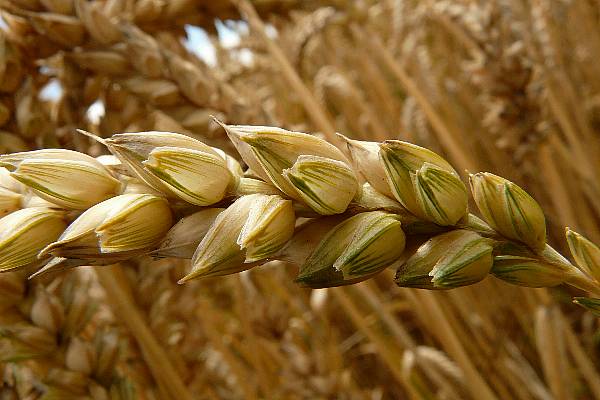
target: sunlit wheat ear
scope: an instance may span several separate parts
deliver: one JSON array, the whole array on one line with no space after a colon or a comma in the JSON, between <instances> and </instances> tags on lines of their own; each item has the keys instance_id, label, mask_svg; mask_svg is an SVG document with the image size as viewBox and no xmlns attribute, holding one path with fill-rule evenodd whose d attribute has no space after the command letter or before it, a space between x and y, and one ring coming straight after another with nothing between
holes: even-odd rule
<instances>
[{"instance_id":1,"label":"sunlit wheat ear","mask_svg":"<svg viewBox=\"0 0 600 400\"><path fill-rule=\"evenodd\" d=\"M2 398L124 400L170 398L328 398L559 399L600 398L594 337L597 323L586 310L566 304L563 297L573 289L527 290L507 286L504 282L542 286L573 282L594 297L600 297L594 254L598 239L597 131L600 119L598 46L598 1L337 1L200 1L7 0L0 2L3 23L0 35L0 153L21 152L36 148L63 146L96 156L106 149L72 133L79 126L105 137L116 132L168 131L188 135L238 157L210 116L237 123L276 124L289 130L318 130L330 137L336 129L348 134L349 149L339 147L360 184L352 197L352 178L336 167L332 186L323 183L329 173L304 168L303 157L323 157L328 166L345 161L304 151L281 175L295 179L294 191L283 193L263 170L246 156L247 175L238 174L218 150L232 176L226 185L221 162L211 153L158 142L154 158L144 157L137 175L124 163L99 161L121 185L104 196L77 172L63 174L57 186L70 203L48 202L30 188L0 188L0 217L32 206L63 210L66 225L94 204L120 194L149 194L167 199L175 224L161 240L142 252L121 253L118 257L130 257L112 283L132 289L129 297L168 356L165 362L149 362L150 352L132 341L126 326L116 327L120 335L110 335L110 293L98 306L101 316L78 335L73 327L89 314L79 299L96 298L101 290L75 282L69 290L60 283L75 275L97 277L120 268L88 268L17 283L11 277L27 275L47 259L40 260L0 275ZM421 289L393 289L389 270L369 282L342 290L299 290L291 282L296 267L277 263L238 276L174 285L186 272L187 260L152 260L152 256L191 258L217 216L241 197L255 194L274 195L291 202L296 215L294 234L281 251L248 266L279 258L301 266L333 228L364 212L385 212L399 218L408 244L392 269L412 258L439 264L438 270L416 270L417 277L434 289L474 279L475 268L495 263L484 282L450 293L430 294ZM571 262L554 258L543 242L532 244L522 229L511 232L476 220L458 201L460 186L436 191L437 168L412 168L410 178L416 206L405 210L391 189L375 138L400 138L438 152L458 171L481 169L516 179L545 209L549 242L565 250L568 242ZM456 240L439 259L415 249L456 229L476 233L472 264L453 252L459 247ZM207 66L194 54L199 30L204 29L215 50L215 66ZM74 258L52 259L58 267L92 262ZM568 224L591 241L571 232L564 242L559 224ZM324 285L353 281L339 274L319 282ZM576 302L598 312L597 300L583 297ZM123 374L140 384L137 394ZM178 374L184 383L182 392L175 391ZM76 205L76 198L91 202L86 206ZM258 212L250 225L261 225ZM239 244L258 237L248 234Z\"/></svg>"},{"instance_id":2,"label":"sunlit wheat ear","mask_svg":"<svg viewBox=\"0 0 600 400\"><path fill-rule=\"evenodd\" d=\"M477 283L489 274L519 286L546 287L567 283L596 293L600 249L569 229L566 236L579 270L546 243L545 219L539 204L516 184L488 172L470 175L471 192L484 220L469 214L467 189L447 160L425 148L393 139L380 143L344 139L350 158L330 143L313 135L264 126L228 126L219 121L250 169L243 173L239 163L222 151L187 136L170 132L123 133L100 141L118 157L95 159L73 151L51 150L3 155L0 162L16 172L43 159L60 169L41 191L40 184L13 174L26 189L16 188L18 195L29 188L53 203L77 192L78 183L68 177L59 156L85 167L90 184L109 183L124 193L102 201L87 192L87 209L81 215L59 212L47 207L14 212L0 220L5 237L3 255L4 269L23 267L39 260L47 263L35 275L82 265L105 265L139 256L191 258L191 269L179 282L196 278L234 274L277 259L300 265L297 283L314 288L347 285L367 279L389 266L400 266L396 275L397 285L430 289L448 289ZM52 226L24 245L28 234L15 225L22 220L24 228L36 232L30 217ZM406 235L422 244L413 255L405 249ZM5 198L8 209L17 199L9 193ZM73 221L61 235L65 218ZM173 215L182 217L171 230ZM88 178L74 173L78 181ZM43 169L31 176L44 176ZM197 209L217 203L218 207ZM7 180L7 190L15 184Z\"/></svg>"}]
</instances>

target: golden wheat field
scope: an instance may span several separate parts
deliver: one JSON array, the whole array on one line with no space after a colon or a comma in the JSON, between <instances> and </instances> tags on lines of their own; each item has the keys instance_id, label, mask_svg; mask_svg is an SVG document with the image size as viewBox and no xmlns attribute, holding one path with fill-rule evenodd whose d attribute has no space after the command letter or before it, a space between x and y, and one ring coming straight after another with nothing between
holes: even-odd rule
<instances>
[{"instance_id":1,"label":"golden wheat field","mask_svg":"<svg viewBox=\"0 0 600 400\"><path fill-rule=\"evenodd\" d=\"M0 400L100 400L283 399L600 400L600 1L594 0L0 0Z\"/></svg>"}]
</instances>

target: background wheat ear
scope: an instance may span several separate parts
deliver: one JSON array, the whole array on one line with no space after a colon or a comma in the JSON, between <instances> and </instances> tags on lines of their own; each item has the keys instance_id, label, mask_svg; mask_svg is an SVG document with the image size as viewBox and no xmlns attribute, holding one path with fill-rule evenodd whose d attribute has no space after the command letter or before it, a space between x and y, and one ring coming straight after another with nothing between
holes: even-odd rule
<instances>
[{"instance_id":1,"label":"background wheat ear","mask_svg":"<svg viewBox=\"0 0 600 400\"><path fill-rule=\"evenodd\" d=\"M99 314L98 304L89 294L95 284L83 274L72 274L46 287L38 284L30 284L20 272L10 272L2 275L2 285L11 300L3 302L2 339L3 361L6 375L6 394L14 390L19 399L40 396L106 398L113 393L120 399L131 399L144 392L142 380L127 375L118 366L122 357L122 347L127 339L106 321L102 328L90 332L90 327L103 319ZM122 387L130 388L123 392Z\"/></svg>"},{"instance_id":2,"label":"background wheat ear","mask_svg":"<svg viewBox=\"0 0 600 400\"><path fill-rule=\"evenodd\" d=\"M9 0L0 2L0 154L60 147L83 154L52 180L32 180L31 167L51 176L57 172L55 161L16 163L0 168L0 216L14 216L0 225L0 263L10 259L18 269L0 275L2 348L0 398L172 398L291 398L600 399L597 348L598 247L600 241L598 195L598 66L600 10L594 2L513 1L468 3L453 0L430 2L385 0L356 3L313 1L160 2ZM174 226L144 239L132 233L143 224L113 224L106 213L85 219L94 228L77 241L51 247L46 258L35 259L38 248L56 241L64 227L103 199L122 194L165 197ZM263 152L254 163L248 156L256 151L230 140L211 115L225 123L279 127L328 139L342 151ZM103 141L117 132L143 133L149 141L154 130L172 132L203 141L192 148L160 142L109 155ZM430 158L405 170L395 157L380 165L377 141L404 141L432 150L451 165L450 169ZM213 275L251 268L245 273L176 283L192 270L190 260L203 241L196 266L215 250L229 249L237 262L213 270ZM495 192L503 201L469 201L471 214L466 213L467 183L463 171L488 171L502 178L500 195L488 184L483 199ZM19 226L47 226L44 241L31 228L22 238L30 253L17 259L9 240ZM389 248L373 238L388 237L405 248L390 269L381 269L376 256ZM199 190L197 175L186 181L188 170L200 170L218 171L209 191ZM294 283L296 268L298 264L306 286L352 285L341 288L307 290ZM211 228L223 209L228 209L229 233ZM232 210L231 204L248 194L260 200ZM273 154L285 156L275 169L261 167ZM454 182L451 190L437 190L441 179ZM76 128L92 132L97 142L76 133ZM80 190L99 181L102 192ZM511 285L504 281L530 286L553 286L538 290ZM340 190L321 183L329 174ZM420 290L413 287L440 289L474 283L454 290ZM208 246L218 242L226 236L229 247ZM46 265L45 274L25 279ZM97 243L95 235L116 239ZM299 220L289 224L290 212Z\"/></svg>"}]
</instances>

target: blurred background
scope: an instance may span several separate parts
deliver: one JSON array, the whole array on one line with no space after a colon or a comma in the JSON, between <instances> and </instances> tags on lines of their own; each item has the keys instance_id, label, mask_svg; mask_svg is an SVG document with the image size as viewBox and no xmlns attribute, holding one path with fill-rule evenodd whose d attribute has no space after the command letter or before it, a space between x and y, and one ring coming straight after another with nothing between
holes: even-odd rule
<instances>
[{"instance_id":1,"label":"blurred background","mask_svg":"<svg viewBox=\"0 0 600 400\"><path fill-rule=\"evenodd\" d=\"M211 114L228 123L268 125L309 132L331 139L336 132L361 140L399 139L425 146L445 156L461 172L489 171L507 178L527 189L545 209L550 244L565 251L564 226L569 226L599 244L600 190L600 2L593 0L419 0L351 1L288 0L222 1L196 0L0 0L0 153L62 146L98 156L106 151L75 131L78 127L105 137L118 132L161 130L184 133L235 154L222 129L211 121ZM19 272L0 275L0 399L600 399L599 320L570 302L577 291L569 288L527 289L509 285L491 277L474 286L443 292L396 288L391 270L356 286L323 290L300 289L293 282L297 270L276 262L238 275L175 284L188 267L185 261L143 259L127 262L117 271L129 297L126 310L107 294L93 270L84 267L52 279L27 281Z\"/></svg>"}]
</instances>

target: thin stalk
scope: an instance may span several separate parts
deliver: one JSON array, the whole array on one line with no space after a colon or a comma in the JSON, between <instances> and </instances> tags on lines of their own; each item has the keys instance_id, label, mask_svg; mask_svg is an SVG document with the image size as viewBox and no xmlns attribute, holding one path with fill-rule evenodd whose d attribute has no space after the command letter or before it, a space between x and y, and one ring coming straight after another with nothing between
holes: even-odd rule
<instances>
[{"instance_id":1,"label":"thin stalk","mask_svg":"<svg viewBox=\"0 0 600 400\"><path fill-rule=\"evenodd\" d=\"M228 346L223 340L222 335L217 328L214 323L209 323L205 325L205 331L215 349L222 355L224 362L228 365L236 379L237 383L245 398L251 400L258 399L258 394L251 378L237 354L241 353L236 346ZM217 312L209 299L203 299L200 304L202 311L199 311L205 320L213 322L217 320L216 316Z\"/></svg>"},{"instance_id":2,"label":"thin stalk","mask_svg":"<svg viewBox=\"0 0 600 400\"><path fill-rule=\"evenodd\" d=\"M544 374L552 392L555 398L566 400L572 398L566 382L569 379L565 376L567 364L566 359L566 354L562 332L562 326L553 309L547 306L541 306L536 313L535 324L535 330L536 342L541 360Z\"/></svg>"},{"instance_id":3,"label":"thin stalk","mask_svg":"<svg viewBox=\"0 0 600 400\"><path fill-rule=\"evenodd\" d=\"M359 56L355 59L360 72L357 78L361 80L361 84L366 95L373 104L375 109L379 111L380 115L385 115L383 123L386 124L389 133L387 138L397 138L400 134L405 135L406 139L413 142L415 141L414 134L410 131L401 131L401 124L398 117L401 113L398 101L392 94L389 87L384 78L375 64L370 58Z\"/></svg>"},{"instance_id":4,"label":"thin stalk","mask_svg":"<svg viewBox=\"0 0 600 400\"><path fill-rule=\"evenodd\" d=\"M415 291L420 301L428 312L431 319L435 321L439 328L439 333L438 338L449 353L462 368L469 383L469 389L474 398L482 400L496 400L497 397L480 374L478 370L472 362L469 356L456 335L449 321L443 311L436 298L434 293L419 291Z\"/></svg>"},{"instance_id":5,"label":"thin stalk","mask_svg":"<svg viewBox=\"0 0 600 400\"><path fill-rule=\"evenodd\" d=\"M428 1L427 6L429 9L429 17L434 20L435 20L450 34L455 37L457 42L461 44L474 59L482 59L485 55L478 43L467 34L464 29L446 15L436 12L433 7L435 2Z\"/></svg>"},{"instance_id":6,"label":"thin stalk","mask_svg":"<svg viewBox=\"0 0 600 400\"><path fill-rule=\"evenodd\" d=\"M106 293L108 301L111 305L115 314L127 327L135 338L142 351L143 356L154 378L160 385L164 386L173 400L193 400L192 396L179 376L164 350L154 336L132 298L128 286L127 279L119 265L93 268Z\"/></svg>"},{"instance_id":7,"label":"thin stalk","mask_svg":"<svg viewBox=\"0 0 600 400\"><path fill-rule=\"evenodd\" d=\"M452 387L446 383L448 383L447 379L434 368L425 361L419 354L415 341L406 330L400 321L392 315L386 305L381 301L377 295L377 288L372 281L366 281L355 286L355 287L367 302L371 308L387 326L390 330L395 338L399 341L406 350L414 354L416 363L427 377L433 381L438 383L439 387L447 391L447 394L456 399L461 398Z\"/></svg>"},{"instance_id":8,"label":"thin stalk","mask_svg":"<svg viewBox=\"0 0 600 400\"><path fill-rule=\"evenodd\" d=\"M389 328L402 344L402 346L409 349L413 349L416 347L416 343L398 319L395 318L385 306L385 304L377 297L377 287L376 289L371 281L367 281L355 286L356 288L367 301L374 312L378 314L382 321L386 323Z\"/></svg>"},{"instance_id":9,"label":"thin stalk","mask_svg":"<svg viewBox=\"0 0 600 400\"><path fill-rule=\"evenodd\" d=\"M577 220L571 206L571 202L567 191L563 183L560 175L557 169L555 160L553 160L552 150L549 144L545 143L539 147L539 156L542 167L540 171L543 175L545 179L549 184L548 186L553 188L551 195L551 199L554 204L554 208L561 221L561 224L565 226Z\"/></svg>"},{"instance_id":10,"label":"thin stalk","mask_svg":"<svg viewBox=\"0 0 600 400\"><path fill-rule=\"evenodd\" d=\"M443 119L414 81L385 47L377 36L371 32L362 30L355 26L354 31L356 36L367 40L371 48L402 85L408 94L413 97L422 109L431 125L436 133L439 141L448 151L450 155L455 162L459 170L472 170L476 169L476 165L471 160L461 141L461 138L444 123Z\"/></svg>"},{"instance_id":11,"label":"thin stalk","mask_svg":"<svg viewBox=\"0 0 600 400\"><path fill-rule=\"evenodd\" d=\"M417 389L424 387L417 384L407 377L400 365L400 361L401 357L391 349L387 343L383 340L367 322L354 303L349 293L350 288L333 288L331 291L339 303L347 313L354 324L377 348L380 356L390 369L393 375L403 386L409 393L411 399L419 399L423 398L423 394ZM421 380L418 375L413 378ZM424 398L429 398L426 394Z\"/></svg>"},{"instance_id":12,"label":"thin stalk","mask_svg":"<svg viewBox=\"0 0 600 400\"><path fill-rule=\"evenodd\" d=\"M310 91L303 82L284 53L277 44L268 36L263 22L250 2L246 0L232 0L251 27L258 35L264 43L272 57L278 65L283 76L291 86L293 91L297 93L308 115L312 120L315 125L325 135L326 139L334 144L339 143L334 126L326 111L322 109Z\"/></svg>"},{"instance_id":13,"label":"thin stalk","mask_svg":"<svg viewBox=\"0 0 600 400\"><path fill-rule=\"evenodd\" d=\"M242 279L238 273L236 285L236 302L239 318L245 333L244 338L245 346L248 351L247 358L257 372L258 383L261 389L267 398L273 397L270 393L271 386L275 382L267 375L267 370L264 366L264 361L262 352L254 351L260 347L257 342L257 338L250 319L250 304L245 299L245 294Z\"/></svg>"},{"instance_id":14,"label":"thin stalk","mask_svg":"<svg viewBox=\"0 0 600 400\"><path fill-rule=\"evenodd\" d=\"M560 317L563 322L564 333L569 352L577 365L578 370L588 383L590 389L593 394L595 399L600 399L600 381L598 378L598 373L594 365L582 347L576 335L568 324L561 315Z\"/></svg>"},{"instance_id":15,"label":"thin stalk","mask_svg":"<svg viewBox=\"0 0 600 400\"><path fill-rule=\"evenodd\" d=\"M600 234L598 231L598 227L594 220L593 216L598 207L591 204L587 201L592 194L593 188L586 189L590 186L583 183L583 178L577 179L572 178L579 176L579 172L576 170L577 166L570 166L569 160L574 159L572 153L563 143L557 134L551 134L549 138L549 142L553 150L554 165L569 166L570 169L566 171L561 170L562 177L569 177L569 179L564 179L564 184L567 191L571 196L571 200L572 208L577 211L578 220L587 235L592 234L597 238Z\"/></svg>"},{"instance_id":16,"label":"thin stalk","mask_svg":"<svg viewBox=\"0 0 600 400\"><path fill-rule=\"evenodd\" d=\"M546 88L546 92L548 99L549 105L557 119L559 125L560 125L574 156L578 161L578 171L587 182L594 182L594 168L588 157L588 155L579 139L577 135L577 128L571 119L567 110L563 106L560 101L561 97L561 90L555 86L553 80L549 79Z\"/></svg>"}]
</instances>

